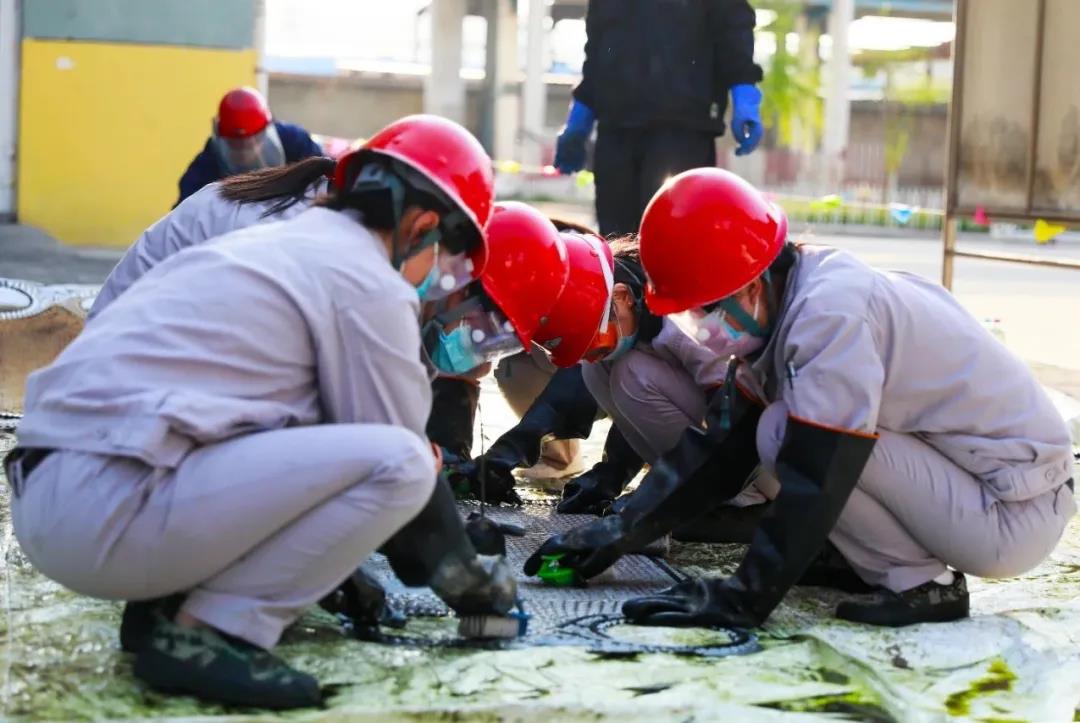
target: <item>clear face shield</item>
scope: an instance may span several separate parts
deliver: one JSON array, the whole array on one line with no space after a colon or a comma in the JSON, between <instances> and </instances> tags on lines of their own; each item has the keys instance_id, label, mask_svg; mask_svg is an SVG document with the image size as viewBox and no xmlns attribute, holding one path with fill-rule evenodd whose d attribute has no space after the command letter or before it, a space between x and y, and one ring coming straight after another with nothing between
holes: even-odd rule
<instances>
[{"instance_id":1,"label":"clear face shield","mask_svg":"<svg viewBox=\"0 0 1080 723\"><path fill-rule=\"evenodd\" d=\"M455 298L441 301L433 317L423 325L422 342L425 355L439 372L451 375L462 375L486 363L522 350L522 345L511 323L477 285L470 288L470 294L457 303Z\"/></svg>"},{"instance_id":2,"label":"clear face shield","mask_svg":"<svg viewBox=\"0 0 1080 723\"><path fill-rule=\"evenodd\" d=\"M475 279L475 263L470 254L462 253L454 254L450 252L441 244L437 244L435 261L428 275L416 289L422 303L440 301L465 288Z\"/></svg>"},{"instance_id":3,"label":"clear face shield","mask_svg":"<svg viewBox=\"0 0 1080 723\"><path fill-rule=\"evenodd\" d=\"M286 161L284 150L276 129L272 122L259 132L246 137L236 138L219 136L215 120L212 144L216 153L227 173L232 175L264 168L284 165Z\"/></svg>"},{"instance_id":4,"label":"clear face shield","mask_svg":"<svg viewBox=\"0 0 1080 723\"><path fill-rule=\"evenodd\" d=\"M614 280L613 269L606 263L604 250L600 247L601 241L589 234L584 234L580 236L591 245L597 255L603 273L607 294L607 301L604 307L604 311L596 334L583 355L582 360L589 363L599 362L613 353L618 347L622 334L614 307Z\"/></svg>"}]
</instances>

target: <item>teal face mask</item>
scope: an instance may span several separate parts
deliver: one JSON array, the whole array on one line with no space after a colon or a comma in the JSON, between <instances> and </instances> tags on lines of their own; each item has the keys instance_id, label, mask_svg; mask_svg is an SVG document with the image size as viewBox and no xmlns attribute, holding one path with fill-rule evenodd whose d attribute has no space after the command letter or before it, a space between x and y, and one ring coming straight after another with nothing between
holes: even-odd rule
<instances>
[{"instance_id":1,"label":"teal face mask","mask_svg":"<svg viewBox=\"0 0 1080 723\"><path fill-rule=\"evenodd\" d=\"M433 364L443 373L454 375L462 375L484 363L486 359L476 351L469 336L469 329L464 326L460 326L447 333L439 329L437 342L429 351L429 355Z\"/></svg>"},{"instance_id":2,"label":"teal face mask","mask_svg":"<svg viewBox=\"0 0 1080 723\"><path fill-rule=\"evenodd\" d=\"M417 295L421 302L425 301L429 290L436 281L438 281L441 275L437 265L434 265L428 274L419 286L415 287Z\"/></svg>"},{"instance_id":3,"label":"teal face mask","mask_svg":"<svg viewBox=\"0 0 1080 723\"><path fill-rule=\"evenodd\" d=\"M626 336L620 338L615 348L603 361L616 361L633 348L636 343L638 334L636 330L633 334Z\"/></svg>"},{"instance_id":4,"label":"teal face mask","mask_svg":"<svg viewBox=\"0 0 1080 723\"><path fill-rule=\"evenodd\" d=\"M754 310L749 315L734 298L729 298L719 302L720 313L718 318L724 329L724 333L734 342L747 335L758 338L764 338L768 336L769 331L761 326L755 318L760 306L760 298L755 304ZM735 329L728 320L729 315L738 321L742 329Z\"/></svg>"},{"instance_id":5,"label":"teal face mask","mask_svg":"<svg viewBox=\"0 0 1080 723\"><path fill-rule=\"evenodd\" d=\"M761 295L759 295L752 313L747 313L734 297L728 297L716 303L712 313L717 315L725 333L731 341L736 341L747 335L759 339L765 339L771 334L771 327L764 327L756 319L761 304ZM762 277L766 287L766 293L771 284L770 274L767 270ZM742 328L737 330L727 320L728 316L732 317Z\"/></svg>"}]
</instances>

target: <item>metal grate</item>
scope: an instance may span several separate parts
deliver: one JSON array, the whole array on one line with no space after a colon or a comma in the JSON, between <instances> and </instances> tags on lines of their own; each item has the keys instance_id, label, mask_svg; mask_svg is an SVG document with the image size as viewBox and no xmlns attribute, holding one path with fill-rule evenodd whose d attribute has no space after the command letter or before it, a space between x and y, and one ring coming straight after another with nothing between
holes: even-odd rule
<instances>
[{"instance_id":1,"label":"metal grate","mask_svg":"<svg viewBox=\"0 0 1080 723\"><path fill-rule=\"evenodd\" d=\"M488 507L487 514L492 520L520 525L527 532L524 537L507 537L507 557L512 569L518 572L519 592L530 615L530 636L549 633L568 620L588 615L605 614L618 614L624 600L664 589L685 577L659 559L638 555L629 555L622 558L607 572L587 587L552 587L520 572L525 560L550 536L567 530L596 518L588 515L563 515L555 513L554 506L539 501L518 508L506 507ZM407 588L393 575L385 558L376 555L364 565L384 584L390 599L411 615L447 615L450 611L428 588ZM464 502L458 504L465 514L478 509L477 505Z\"/></svg>"},{"instance_id":2,"label":"metal grate","mask_svg":"<svg viewBox=\"0 0 1080 723\"><path fill-rule=\"evenodd\" d=\"M626 599L659 591L687 577L660 558L643 555L626 555L587 587L550 587L520 572L524 561L548 537L594 519L587 515L561 515L555 513L554 504L534 500L519 508L488 507L488 516L496 521L516 524L526 529L525 537L507 537L507 558L513 569L518 571L519 590L526 610L531 617L527 637L513 641L476 641L381 633L374 638L382 643L423 647L460 647L496 649L523 645L579 645L604 655L631 655L654 652L713 657L748 653L758 649L756 638L749 632L717 629L711 642L693 645L627 641L608 634L625 624L620 608ZM428 588L407 588L394 576L385 558L376 554L364 566L383 583L391 600L409 616L444 616L451 612ZM478 505L461 501L459 506L464 514L477 510Z\"/></svg>"}]
</instances>

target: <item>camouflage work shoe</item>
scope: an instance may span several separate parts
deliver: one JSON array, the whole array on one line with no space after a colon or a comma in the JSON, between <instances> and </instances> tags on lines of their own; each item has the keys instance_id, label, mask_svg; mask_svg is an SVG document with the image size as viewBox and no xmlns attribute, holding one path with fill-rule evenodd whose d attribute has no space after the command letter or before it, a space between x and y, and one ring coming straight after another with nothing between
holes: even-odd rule
<instances>
[{"instance_id":1,"label":"camouflage work shoe","mask_svg":"<svg viewBox=\"0 0 1080 723\"><path fill-rule=\"evenodd\" d=\"M836 610L836 617L849 621L881 626L897 627L926 622L947 622L969 617L969 596L964 575L954 571L954 580L948 584L942 584L932 581L900 593L883 590L878 592L874 599L866 601L846 601L839 604Z\"/></svg>"},{"instance_id":2,"label":"camouflage work shoe","mask_svg":"<svg viewBox=\"0 0 1080 723\"><path fill-rule=\"evenodd\" d=\"M322 702L318 681L313 677L289 667L286 663L261 648L209 628L189 628L176 625L158 614L151 634L145 646L137 654L134 665L135 676L157 690L170 693L191 695L206 700L241 706L282 709L316 706Z\"/></svg>"}]
</instances>

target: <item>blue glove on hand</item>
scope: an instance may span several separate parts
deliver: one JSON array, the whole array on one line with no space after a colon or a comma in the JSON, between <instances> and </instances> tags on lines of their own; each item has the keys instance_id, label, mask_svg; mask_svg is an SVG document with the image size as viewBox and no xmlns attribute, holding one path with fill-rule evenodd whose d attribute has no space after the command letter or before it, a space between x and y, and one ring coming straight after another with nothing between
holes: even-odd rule
<instances>
[{"instance_id":1,"label":"blue glove on hand","mask_svg":"<svg viewBox=\"0 0 1080 723\"><path fill-rule=\"evenodd\" d=\"M586 143L591 133L596 120L595 115L589 107L576 100L571 103L565 126L559 136L557 141L554 165L560 173L567 174L576 173L584 168L586 160Z\"/></svg>"},{"instance_id":2,"label":"blue glove on hand","mask_svg":"<svg viewBox=\"0 0 1080 723\"><path fill-rule=\"evenodd\" d=\"M760 112L762 94L756 86L751 84L742 84L731 87L730 91L733 107L731 126L732 134L738 146L736 156L742 156L751 153L758 146L763 134L763 128Z\"/></svg>"}]
</instances>

